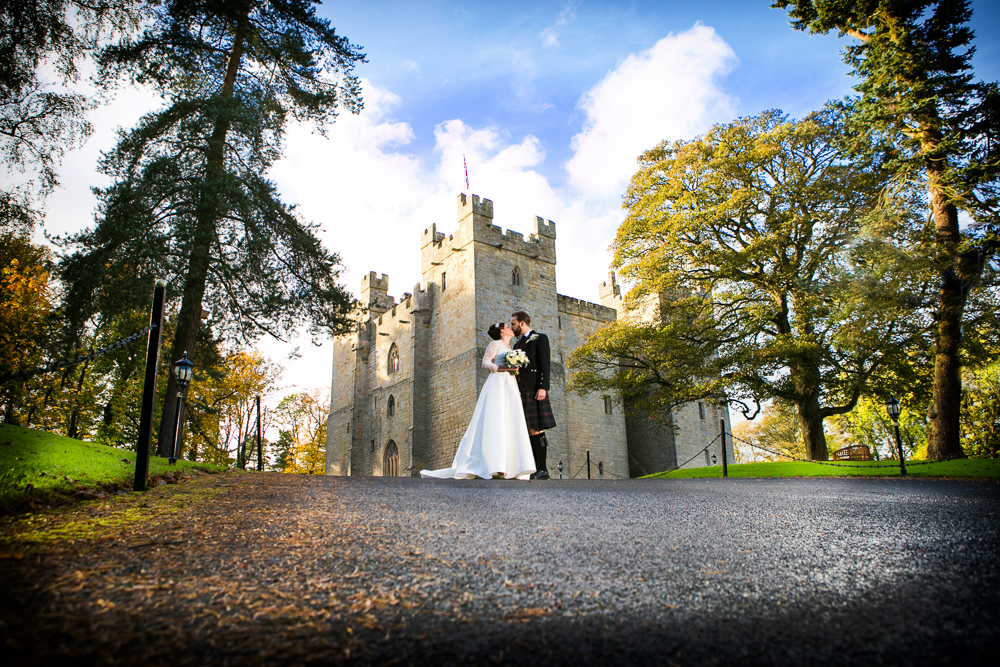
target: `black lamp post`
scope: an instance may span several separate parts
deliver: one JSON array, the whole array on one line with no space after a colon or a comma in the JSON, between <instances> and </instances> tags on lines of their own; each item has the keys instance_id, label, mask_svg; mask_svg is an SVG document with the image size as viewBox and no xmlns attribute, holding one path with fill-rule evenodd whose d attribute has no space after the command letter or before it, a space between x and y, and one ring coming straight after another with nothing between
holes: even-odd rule
<instances>
[{"instance_id":1,"label":"black lamp post","mask_svg":"<svg viewBox=\"0 0 1000 667\"><path fill-rule=\"evenodd\" d=\"M713 465L715 465L717 462L717 458L715 454L713 453L711 456L711 460Z\"/></svg>"},{"instance_id":2,"label":"black lamp post","mask_svg":"<svg viewBox=\"0 0 1000 667\"><path fill-rule=\"evenodd\" d=\"M193 370L194 364L187 358L185 350L181 359L174 362L173 367L173 373L178 386L176 418L174 428L174 441L172 450L173 454L169 459L169 464L175 464L179 457L179 448L181 440L181 435L184 401L189 384L193 376Z\"/></svg>"},{"instance_id":3,"label":"black lamp post","mask_svg":"<svg viewBox=\"0 0 1000 667\"><path fill-rule=\"evenodd\" d=\"M563 480L563 469L564 465L562 461L560 460L557 465L557 469L559 473L559 478Z\"/></svg>"},{"instance_id":4,"label":"black lamp post","mask_svg":"<svg viewBox=\"0 0 1000 667\"><path fill-rule=\"evenodd\" d=\"M901 412L901 408L897 399L891 397L885 403L887 411L894 423L896 440L899 457L901 473L902 478L906 476L905 464L898 421Z\"/></svg>"}]
</instances>

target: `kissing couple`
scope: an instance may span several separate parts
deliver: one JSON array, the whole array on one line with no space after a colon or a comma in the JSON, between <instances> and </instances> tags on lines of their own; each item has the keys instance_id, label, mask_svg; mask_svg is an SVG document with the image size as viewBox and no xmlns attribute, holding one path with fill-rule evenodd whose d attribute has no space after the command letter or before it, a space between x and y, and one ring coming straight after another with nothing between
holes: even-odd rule
<instances>
[{"instance_id":1,"label":"kissing couple","mask_svg":"<svg viewBox=\"0 0 1000 667\"><path fill-rule=\"evenodd\" d=\"M486 332L490 339L481 364L490 374L480 394L470 423L463 437L450 467L438 470L421 470L421 477L465 479L478 478L527 479L550 479L546 461L547 445L545 430L556 426L548 396L550 384L550 348L547 336L531 329L531 318L525 311L517 311L512 314L509 322L499 322L490 326Z\"/></svg>"}]
</instances>

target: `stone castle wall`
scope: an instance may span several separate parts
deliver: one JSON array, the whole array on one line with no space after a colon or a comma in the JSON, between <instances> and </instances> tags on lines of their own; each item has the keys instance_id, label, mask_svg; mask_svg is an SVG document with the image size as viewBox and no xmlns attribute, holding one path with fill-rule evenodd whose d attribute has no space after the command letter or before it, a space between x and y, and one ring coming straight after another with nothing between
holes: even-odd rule
<instances>
[{"instance_id":1,"label":"stone castle wall","mask_svg":"<svg viewBox=\"0 0 1000 667\"><path fill-rule=\"evenodd\" d=\"M587 451L590 451L592 477L599 477L599 470L602 466L606 477L629 477L628 449L624 416L620 399L617 395L609 395L610 402L606 404L604 395L592 394L585 397L564 390L571 377L563 377L562 393L565 397L565 408L563 414L567 423L570 446L566 461L566 477L586 478ZM614 309L558 294L559 318L559 358L561 362L599 328L615 321L617 313Z\"/></svg>"}]
</instances>

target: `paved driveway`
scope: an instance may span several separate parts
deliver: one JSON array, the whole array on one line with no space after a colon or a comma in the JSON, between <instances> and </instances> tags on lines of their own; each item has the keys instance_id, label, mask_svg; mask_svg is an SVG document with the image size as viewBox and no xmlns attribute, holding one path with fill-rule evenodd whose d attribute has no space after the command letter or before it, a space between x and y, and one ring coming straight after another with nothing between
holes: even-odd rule
<instances>
[{"instance_id":1,"label":"paved driveway","mask_svg":"<svg viewBox=\"0 0 1000 667\"><path fill-rule=\"evenodd\" d=\"M21 663L118 662L129 664L386 664L615 664L722 665L996 664L1000 631L1000 484L958 481L865 479L488 482L247 474L214 476L155 490L148 499L89 505L68 517L53 517L33 539L11 527L1 584L11 593L1 608L8 645ZM37 537L90 521L106 526L87 536L49 542Z\"/></svg>"}]
</instances>

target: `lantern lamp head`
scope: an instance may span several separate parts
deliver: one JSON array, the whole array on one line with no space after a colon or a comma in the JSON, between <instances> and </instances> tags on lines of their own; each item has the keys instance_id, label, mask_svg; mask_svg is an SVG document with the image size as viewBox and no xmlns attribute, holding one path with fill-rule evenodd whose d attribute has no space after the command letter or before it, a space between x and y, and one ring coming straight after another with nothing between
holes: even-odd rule
<instances>
[{"instance_id":1,"label":"lantern lamp head","mask_svg":"<svg viewBox=\"0 0 1000 667\"><path fill-rule=\"evenodd\" d=\"M891 396L885 403L887 411L889 415L894 421L898 421L899 416L901 412L901 408L899 403L897 399Z\"/></svg>"},{"instance_id":2,"label":"lantern lamp head","mask_svg":"<svg viewBox=\"0 0 1000 667\"><path fill-rule=\"evenodd\" d=\"M185 351L181 359L174 362L173 368L174 376L180 388L185 389L190 382L193 376L193 370L194 364L188 359Z\"/></svg>"},{"instance_id":3,"label":"lantern lamp head","mask_svg":"<svg viewBox=\"0 0 1000 667\"><path fill-rule=\"evenodd\" d=\"M711 456L711 460L713 464L713 465L717 463L717 458L715 454L712 454Z\"/></svg>"}]
</instances>

